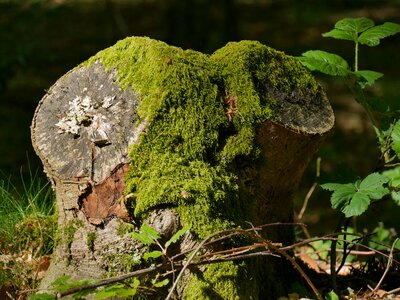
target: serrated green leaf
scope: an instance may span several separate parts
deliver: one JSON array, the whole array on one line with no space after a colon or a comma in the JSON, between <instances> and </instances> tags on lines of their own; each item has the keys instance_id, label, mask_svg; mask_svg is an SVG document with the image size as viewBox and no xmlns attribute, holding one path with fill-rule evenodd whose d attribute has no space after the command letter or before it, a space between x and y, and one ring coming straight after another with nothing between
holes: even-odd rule
<instances>
[{"instance_id":1,"label":"serrated green leaf","mask_svg":"<svg viewBox=\"0 0 400 300\"><path fill-rule=\"evenodd\" d=\"M176 242L185 234L190 230L190 227L186 226L188 227L184 227L175 233L165 244L165 248L167 249L171 244Z\"/></svg>"},{"instance_id":2,"label":"serrated green leaf","mask_svg":"<svg viewBox=\"0 0 400 300\"><path fill-rule=\"evenodd\" d=\"M350 202L344 207L343 207L342 211L345 215L347 218L360 215L366 211L370 204L371 200L368 194L364 192L359 192L355 193Z\"/></svg>"},{"instance_id":3,"label":"serrated green leaf","mask_svg":"<svg viewBox=\"0 0 400 300\"><path fill-rule=\"evenodd\" d=\"M370 198L376 200L380 199L384 196L389 193L389 190L385 187L383 187L383 184L387 183L389 180L389 178L378 173L372 173L367 176L360 184L360 191L364 193Z\"/></svg>"},{"instance_id":4,"label":"serrated green leaf","mask_svg":"<svg viewBox=\"0 0 400 300\"><path fill-rule=\"evenodd\" d=\"M116 297L121 298L125 298L130 297L136 294L136 288L130 288L122 284L117 284L110 286L106 287L100 291L95 294L95 299L110 299Z\"/></svg>"},{"instance_id":5,"label":"serrated green leaf","mask_svg":"<svg viewBox=\"0 0 400 300\"><path fill-rule=\"evenodd\" d=\"M353 32L357 34L363 32L368 29L374 26L374 21L368 18L363 17L361 18L345 18L340 20L335 24L335 28L341 30L349 32Z\"/></svg>"},{"instance_id":6,"label":"serrated green leaf","mask_svg":"<svg viewBox=\"0 0 400 300\"><path fill-rule=\"evenodd\" d=\"M338 29L333 29L330 31L322 34L323 37L329 37L337 39L346 40L355 41L357 37L353 32L350 32Z\"/></svg>"},{"instance_id":7,"label":"serrated green leaf","mask_svg":"<svg viewBox=\"0 0 400 300\"><path fill-rule=\"evenodd\" d=\"M37 294L31 295L29 298L29 300L55 300L56 298L56 296L52 294L44 293L39 293Z\"/></svg>"},{"instance_id":8,"label":"serrated green leaf","mask_svg":"<svg viewBox=\"0 0 400 300\"><path fill-rule=\"evenodd\" d=\"M400 120L396 122L393 128L391 135L392 142L391 147L396 154L399 159L400 157Z\"/></svg>"},{"instance_id":9,"label":"serrated green leaf","mask_svg":"<svg viewBox=\"0 0 400 300\"><path fill-rule=\"evenodd\" d=\"M329 75L336 76L346 76L351 73L349 69L348 63L341 57L338 55L331 53L319 50L311 50L302 54L302 56L298 58L301 63L313 71L318 71Z\"/></svg>"},{"instance_id":10,"label":"serrated green leaf","mask_svg":"<svg viewBox=\"0 0 400 300\"><path fill-rule=\"evenodd\" d=\"M160 251L157 250L153 251L152 251L144 254L143 257L145 260L149 260L147 259L151 258L155 259L162 256L164 254Z\"/></svg>"},{"instance_id":11,"label":"serrated green leaf","mask_svg":"<svg viewBox=\"0 0 400 300\"><path fill-rule=\"evenodd\" d=\"M69 275L64 275L58 278L54 281L51 284L51 286L55 287L66 284L71 278L73 276Z\"/></svg>"},{"instance_id":12,"label":"serrated green leaf","mask_svg":"<svg viewBox=\"0 0 400 300\"><path fill-rule=\"evenodd\" d=\"M321 188L328 190L333 191L332 195L331 196L331 204L334 209L338 209L343 210L343 206L344 208L350 201L356 192L356 188L355 188L354 184L350 183L345 184L331 183L327 183L320 186L323 187Z\"/></svg>"},{"instance_id":13,"label":"serrated green leaf","mask_svg":"<svg viewBox=\"0 0 400 300\"><path fill-rule=\"evenodd\" d=\"M389 186L393 188L399 188L400 186L400 167L396 167L382 172L382 176L383 175L389 178Z\"/></svg>"},{"instance_id":14,"label":"serrated green leaf","mask_svg":"<svg viewBox=\"0 0 400 300\"><path fill-rule=\"evenodd\" d=\"M372 71L366 70L362 70L354 72L357 78L357 83L363 88L370 86L375 83L375 81L383 76L383 74L379 72Z\"/></svg>"},{"instance_id":15,"label":"serrated green leaf","mask_svg":"<svg viewBox=\"0 0 400 300\"><path fill-rule=\"evenodd\" d=\"M169 283L169 279L167 278L159 282L154 282L152 283L154 287L161 287L167 285Z\"/></svg>"},{"instance_id":16,"label":"serrated green leaf","mask_svg":"<svg viewBox=\"0 0 400 300\"><path fill-rule=\"evenodd\" d=\"M147 235L153 239L156 240L160 238L160 236L158 232L154 229L146 224L143 224L141 227L140 231Z\"/></svg>"},{"instance_id":17,"label":"serrated green leaf","mask_svg":"<svg viewBox=\"0 0 400 300\"><path fill-rule=\"evenodd\" d=\"M144 233L132 232L128 234L130 236L141 243L145 245L150 245L155 243L155 240L148 236L143 234Z\"/></svg>"},{"instance_id":18,"label":"serrated green leaf","mask_svg":"<svg viewBox=\"0 0 400 300\"><path fill-rule=\"evenodd\" d=\"M140 229L139 232L132 232L128 234L143 244L148 245L154 244L160 237L157 231L149 226L145 224L143 224Z\"/></svg>"},{"instance_id":19,"label":"serrated green leaf","mask_svg":"<svg viewBox=\"0 0 400 300\"><path fill-rule=\"evenodd\" d=\"M335 25L335 29L334 29L321 35L325 37L329 37L337 39L348 40L352 41L357 42L359 34L364 31L374 26L374 22L370 19L366 18L346 18L338 21Z\"/></svg>"},{"instance_id":20,"label":"serrated green leaf","mask_svg":"<svg viewBox=\"0 0 400 300\"><path fill-rule=\"evenodd\" d=\"M365 212L369 206L372 200L380 199L384 196L389 193L389 190L383 185L389 181L389 178L378 173L373 173L369 175L362 181L358 180L353 183L342 184L334 183L327 183L320 186L323 188L332 191L331 200L332 207L335 209L339 209L344 213L346 217L358 216Z\"/></svg>"},{"instance_id":21,"label":"serrated green leaf","mask_svg":"<svg viewBox=\"0 0 400 300\"><path fill-rule=\"evenodd\" d=\"M362 44L364 44L370 46L375 46L379 45L381 39L385 38L389 36L394 35L400 32L400 24L390 22L386 22L386 23L374 27L369 29L361 34L358 39L358 41Z\"/></svg>"},{"instance_id":22,"label":"serrated green leaf","mask_svg":"<svg viewBox=\"0 0 400 300\"><path fill-rule=\"evenodd\" d=\"M396 191L392 191L391 194L391 196L395 203L400 206L400 192Z\"/></svg>"}]
</instances>

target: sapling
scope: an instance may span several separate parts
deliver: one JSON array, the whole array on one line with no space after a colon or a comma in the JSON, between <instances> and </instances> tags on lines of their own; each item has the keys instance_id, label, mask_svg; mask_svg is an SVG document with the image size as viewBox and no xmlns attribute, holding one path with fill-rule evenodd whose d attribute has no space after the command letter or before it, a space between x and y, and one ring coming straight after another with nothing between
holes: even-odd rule
<instances>
[{"instance_id":1,"label":"sapling","mask_svg":"<svg viewBox=\"0 0 400 300\"><path fill-rule=\"evenodd\" d=\"M379 45L381 39L400 33L400 24L389 22L376 26L373 20L366 18L346 18L337 22L334 29L321 35L327 37L354 42L354 64L352 69L348 62L339 55L319 50L311 50L304 53L298 59L312 71L318 71L328 75L345 78L356 100L364 109L374 130L377 140L383 167L362 179L356 178L351 182L343 183L324 183L321 187L332 192L331 199L332 207L341 211L344 215L339 223L339 231L347 218L362 215L372 203L378 201L390 195L396 204L400 205L400 169L399 165L400 151L400 124L399 115L381 100L368 98L365 93L366 88L373 85L383 74L379 72L368 70L359 70L359 45L364 45L372 47ZM332 241L331 260L332 287L336 290L336 241ZM379 123L376 115L382 116Z\"/></svg>"}]
</instances>

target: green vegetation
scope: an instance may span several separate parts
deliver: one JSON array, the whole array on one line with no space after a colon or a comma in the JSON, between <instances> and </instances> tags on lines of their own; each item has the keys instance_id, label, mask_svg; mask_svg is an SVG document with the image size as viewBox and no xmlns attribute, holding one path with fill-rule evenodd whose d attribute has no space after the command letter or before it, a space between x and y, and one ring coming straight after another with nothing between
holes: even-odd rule
<instances>
[{"instance_id":1,"label":"green vegetation","mask_svg":"<svg viewBox=\"0 0 400 300\"><path fill-rule=\"evenodd\" d=\"M333 38L352 41L355 45L354 64L354 70L350 70L348 62L338 55L318 50L313 50L305 52L302 57L298 58L303 64L312 70L318 71L330 75L348 78L349 87L353 93L356 101L361 104L367 114L376 134L379 149L381 154L380 159L382 165L378 166L382 174L376 172L369 175L363 180L356 179L349 183L325 183L322 187L333 192L331 199L332 207L340 209L347 217L358 216L365 212L371 203L381 199L390 193L389 187L392 191L392 197L396 204L400 204L397 189L398 179L397 168L392 169L393 163L400 160L399 150L400 137L398 133L400 129L399 113L393 110L381 100L368 98L366 88L374 84L383 74L375 71L365 70L359 70L358 54L360 43L371 47L379 45L381 39L400 33L400 24L389 22L376 26L372 20L367 18L347 18L337 22L334 29L322 35Z\"/></svg>"},{"instance_id":2,"label":"green vegetation","mask_svg":"<svg viewBox=\"0 0 400 300\"><path fill-rule=\"evenodd\" d=\"M57 227L57 218L54 206L54 196L49 183L44 184L40 177L35 173L30 172L30 179L21 181L22 188L17 188L11 181L11 179L0 179L0 287L14 296L17 297L16 291L35 288L39 282L38 274L43 268L44 264L48 263L49 256L52 252L54 245L54 238Z\"/></svg>"},{"instance_id":3,"label":"green vegetation","mask_svg":"<svg viewBox=\"0 0 400 300\"><path fill-rule=\"evenodd\" d=\"M381 100L374 97L368 97L368 87L373 85L383 74L375 71L365 70L359 70L359 44L372 47L380 44L380 40L400 32L400 24L389 22L376 26L373 20L366 18L346 18L337 22L334 29L324 34L322 36L354 42L354 67L352 71L346 60L338 55L319 50L306 51L299 59L303 64L312 70L317 71L333 76L344 77L357 102L363 107L375 132L380 153L379 162L374 171L363 179L353 178L348 182L331 182L320 185L322 188L333 192L331 196L332 207L344 213L344 217L340 218L337 230L346 230L348 223L345 219L361 215L369 208L372 203L376 203L390 196L396 204L400 206L400 195L399 168L400 154L399 150L400 140L400 117L399 113ZM331 246L331 256L330 265L333 291L337 291L336 273L336 254L337 240L333 240Z\"/></svg>"},{"instance_id":4,"label":"green vegetation","mask_svg":"<svg viewBox=\"0 0 400 300\"><path fill-rule=\"evenodd\" d=\"M89 250L93 252L94 250L94 245L96 238L97 237L95 232L89 232L87 235L87 245L89 249Z\"/></svg>"}]
</instances>

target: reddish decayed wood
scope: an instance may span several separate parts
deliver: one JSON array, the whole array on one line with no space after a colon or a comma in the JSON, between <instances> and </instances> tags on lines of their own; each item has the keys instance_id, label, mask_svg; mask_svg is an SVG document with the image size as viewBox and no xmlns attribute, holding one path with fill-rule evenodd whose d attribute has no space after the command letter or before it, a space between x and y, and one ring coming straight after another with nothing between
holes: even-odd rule
<instances>
[{"instance_id":1,"label":"reddish decayed wood","mask_svg":"<svg viewBox=\"0 0 400 300\"><path fill-rule=\"evenodd\" d=\"M116 216L122 219L128 219L129 217L125 204L122 198L125 187L125 177L129 169L129 164L124 164L114 172L106 179L102 182L91 187L82 197L82 204L83 210L90 223L97 225L101 224L105 219L112 216Z\"/></svg>"}]
</instances>

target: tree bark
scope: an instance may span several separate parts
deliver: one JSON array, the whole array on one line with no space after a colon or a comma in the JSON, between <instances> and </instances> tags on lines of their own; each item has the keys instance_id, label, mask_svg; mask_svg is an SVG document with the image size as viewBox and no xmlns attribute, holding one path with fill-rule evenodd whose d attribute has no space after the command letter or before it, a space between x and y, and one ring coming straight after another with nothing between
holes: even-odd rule
<instances>
[{"instance_id":1,"label":"tree bark","mask_svg":"<svg viewBox=\"0 0 400 300\"><path fill-rule=\"evenodd\" d=\"M133 145L139 145L143 142L141 138L151 126L149 118L141 118L137 111L144 97L133 82L128 89L123 87L117 61L114 67L105 66L101 59L96 59L94 63L77 67L59 79L41 100L35 113L31 129L33 145L43 163L45 171L53 183L57 198L59 238L52 263L41 285L42 289L49 287L52 281L65 274L73 275L75 279L96 278L140 268L140 257L146 250L142 245L127 234L126 228L137 229L144 222L156 229L165 241L181 227L181 217L173 205L155 205L143 220L136 215L128 204L132 195L125 185L131 163L130 150ZM307 164L323 141L326 134L333 126L333 114L324 92L319 87L316 93L306 96L295 87L290 91L270 88L268 80L260 91L274 98L275 113L272 118L261 122L255 127L254 145L260 150L256 158L239 155L229 163L228 169L236 175L240 203L248 203L246 219L241 224L249 221L254 225L278 222L288 223L293 221L293 194L297 188ZM257 288L247 299L265 299L265 295L284 295L288 288L287 278L295 272L283 259L259 259L247 264L256 269L254 276L262 277L257 282ZM281 226L267 229L262 234L269 240L286 244L293 243L293 230L291 226ZM240 118L240 106L235 103L227 103L222 115L228 125L234 123L233 118ZM238 91L229 91L228 85L216 80L218 92L218 99L234 99L240 97ZM196 299L196 293L190 295L184 290L191 287L189 274L181 285L179 297ZM195 233L185 241L193 245L198 239ZM174 59L159 57L168 66L174 63ZM214 292L206 296L212 300L218 291ZM188 248L189 244L183 244L181 248Z\"/></svg>"}]
</instances>

